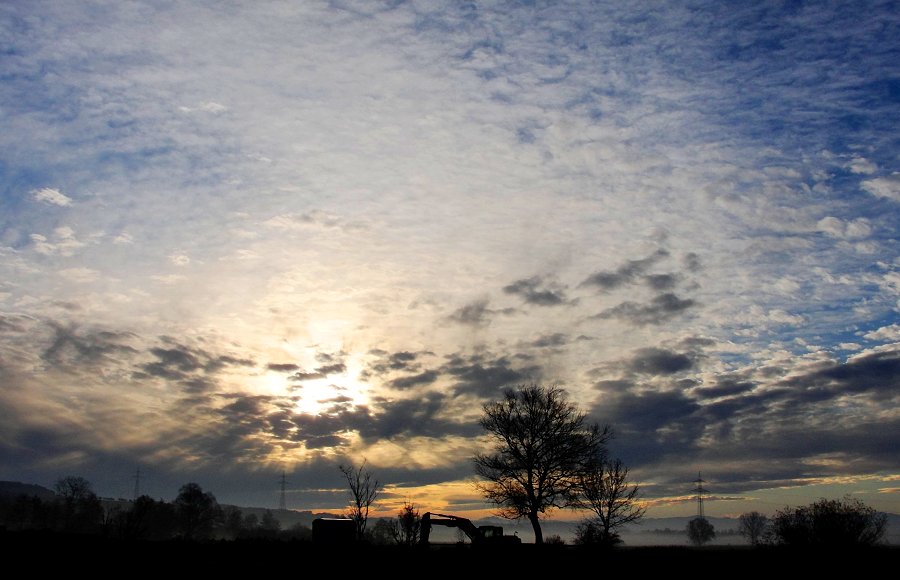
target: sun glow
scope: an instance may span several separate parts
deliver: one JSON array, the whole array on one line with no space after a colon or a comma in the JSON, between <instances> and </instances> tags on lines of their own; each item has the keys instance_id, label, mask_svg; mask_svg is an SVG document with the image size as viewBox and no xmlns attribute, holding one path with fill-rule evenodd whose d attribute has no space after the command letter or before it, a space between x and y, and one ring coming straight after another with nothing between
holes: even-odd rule
<instances>
[{"instance_id":1,"label":"sun glow","mask_svg":"<svg viewBox=\"0 0 900 580\"><path fill-rule=\"evenodd\" d=\"M345 367L342 372L328 374L322 377L297 380L285 377L284 373L267 372L263 379L264 389L272 394L289 395L296 399L296 412L317 415L332 412L342 407L367 404L369 400L368 387L358 379L363 366L356 356L350 355L343 360Z\"/></svg>"},{"instance_id":2,"label":"sun glow","mask_svg":"<svg viewBox=\"0 0 900 580\"><path fill-rule=\"evenodd\" d=\"M299 398L296 403L297 411L314 415L327 413L343 406L352 405L359 405L364 403L368 400L357 380L351 376L329 376L322 379L316 379L302 382L294 392Z\"/></svg>"}]
</instances>

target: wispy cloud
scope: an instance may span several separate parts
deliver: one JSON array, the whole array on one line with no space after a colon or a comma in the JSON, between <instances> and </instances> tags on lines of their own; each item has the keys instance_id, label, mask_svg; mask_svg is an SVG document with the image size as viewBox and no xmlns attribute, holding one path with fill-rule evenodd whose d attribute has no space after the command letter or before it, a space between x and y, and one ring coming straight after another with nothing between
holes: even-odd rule
<instances>
[{"instance_id":1,"label":"wispy cloud","mask_svg":"<svg viewBox=\"0 0 900 580\"><path fill-rule=\"evenodd\" d=\"M900 201L900 172L895 172L887 176L864 181L860 185L867 191L878 197L885 198L894 201Z\"/></svg>"},{"instance_id":2,"label":"wispy cloud","mask_svg":"<svg viewBox=\"0 0 900 580\"><path fill-rule=\"evenodd\" d=\"M32 197L36 200L50 205L63 206L63 207L72 205L72 199L59 191L59 190L51 188L43 188L31 192Z\"/></svg>"}]
</instances>

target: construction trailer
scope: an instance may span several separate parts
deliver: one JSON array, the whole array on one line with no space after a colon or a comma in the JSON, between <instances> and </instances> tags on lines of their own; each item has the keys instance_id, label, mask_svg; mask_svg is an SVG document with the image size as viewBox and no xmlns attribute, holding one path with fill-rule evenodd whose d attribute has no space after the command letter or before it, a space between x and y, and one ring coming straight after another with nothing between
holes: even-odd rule
<instances>
[{"instance_id":1,"label":"construction trailer","mask_svg":"<svg viewBox=\"0 0 900 580\"><path fill-rule=\"evenodd\" d=\"M357 540L357 530L356 523L353 519L345 518L315 518L312 523L312 537L314 543L321 544L335 545L352 543Z\"/></svg>"}]
</instances>

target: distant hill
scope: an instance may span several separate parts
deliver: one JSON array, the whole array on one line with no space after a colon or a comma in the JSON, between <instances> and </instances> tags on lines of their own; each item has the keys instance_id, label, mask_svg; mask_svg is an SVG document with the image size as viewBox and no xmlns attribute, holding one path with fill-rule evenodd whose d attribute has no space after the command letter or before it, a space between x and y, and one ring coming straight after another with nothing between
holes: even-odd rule
<instances>
[{"instance_id":1,"label":"distant hill","mask_svg":"<svg viewBox=\"0 0 900 580\"><path fill-rule=\"evenodd\" d=\"M39 485L19 482L7 481L0 481L0 497L17 497L21 495L32 496L36 496L42 499L53 499L57 495L52 491Z\"/></svg>"}]
</instances>

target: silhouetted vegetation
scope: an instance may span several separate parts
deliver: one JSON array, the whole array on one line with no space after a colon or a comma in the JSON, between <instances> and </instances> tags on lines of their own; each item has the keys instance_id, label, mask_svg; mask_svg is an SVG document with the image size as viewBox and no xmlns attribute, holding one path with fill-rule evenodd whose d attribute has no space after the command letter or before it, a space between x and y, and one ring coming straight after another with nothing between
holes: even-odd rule
<instances>
[{"instance_id":1,"label":"silhouetted vegetation","mask_svg":"<svg viewBox=\"0 0 900 580\"><path fill-rule=\"evenodd\" d=\"M551 546L565 546L566 542L560 535L556 534L551 534L544 539L544 544Z\"/></svg>"},{"instance_id":2,"label":"silhouetted vegetation","mask_svg":"<svg viewBox=\"0 0 900 580\"><path fill-rule=\"evenodd\" d=\"M638 522L644 515L647 509L637 503L639 487L628 482L628 469L620 459L610 461L603 459L598 461L579 478L579 499L576 506L593 512L594 519L579 526L576 536L579 544L596 544L611 546L618 544L621 540L616 530L629 523Z\"/></svg>"},{"instance_id":3,"label":"silhouetted vegetation","mask_svg":"<svg viewBox=\"0 0 900 580\"><path fill-rule=\"evenodd\" d=\"M366 537L368 543L378 546L390 545L395 543L393 534L394 528L394 521L390 518L378 518L373 525L369 527Z\"/></svg>"},{"instance_id":4,"label":"silhouetted vegetation","mask_svg":"<svg viewBox=\"0 0 900 580\"><path fill-rule=\"evenodd\" d=\"M223 514L214 495L208 492L204 492L201 486L195 483L189 483L182 486L174 502L178 524L178 528L183 538L188 540L203 539L208 539L216 526L222 522Z\"/></svg>"},{"instance_id":5,"label":"silhouetted vegetation","mask_svg":"<svg viewBox=\"0 0 900 580\"><path fill-rule=\"evenodd\" d=\"M170 503L143 496L134 501L99 499L88 482L82 478L68 477L57 481L55 495L45 489L46 495L0 495L0 544L6 547L36 542L55 547L97 546L107 542L117 546L139 546L152 541L176 548L164 548L174 555L183 545L189 547L232 544L243 553L289 542L294 550L312 549L310 528L299 523L285 529L272 509L246 514L235 506L220 507L214 496L192 482L181 487L177 499ZM777 544L762 551L716 546L698 553L741 557L745 553L757 553L762 558L776 558L783 554L792 554L795 548L842 548L865 547L873 559L895 557L898 549L886 547L871 548L883 541L887 524L886 517L856 499L844 498L839 500L821 500L807 506L783 509L770 519L757 512L743 513L735 530L725 529L721 535L744 535L752 544ZM416 506L408 501L394 518L379 518L367 531L364 543L353 542L356 522L349 522L349 534L335 548L351 543L361 550L384 550L387 558L398 548L417 545L422 534L422 519ZM615 543L616 534L603 528L598 518L581 523L576 532L577 550L568 548L565 541L557 535L547 536L543 542L565 552L568 563L597 554L596 549ZM686 529L692 543L702 547L718 535L706 518L693 518ZM641 548L626 549L676 560L692 557L674 548ZM495 549L517 549L518 542L482 542L481 547L494 546L486 552L468 546L456 555L472 550L477 554L496 554ZM438 544L434 558L440 561L441 551L453 548L456 544ZM403 552L411 557L419 554L435 554L432 550ZM647 530L642 533L669 534L675 530ZM606 555L618 558L622 550Z\"/></svg>"},{"instance_id":6,"label":"silhouetted vegetation","mask_svg":"<svg viewBox=\"0 0 900 580\"><path fill-rule=\"evenodd\" d=\"M266 509L261 519L254 513L244 515L239 508L232 506L220 508L213 494L205 492L195 483L185 484L172 504L143 495L132 502L124 500L100 500L93 491L89 482L81 477L67 477L59 480L54 487L57 492L49 497L34 495L0 496L0 528L15 532L39 531L82 536L93 536L132 542L179 540L310 540L310 528L299 523L285 530L274 513Z\"/></svg>"},{"instance_id":7,"label":"silhouetted vegetation","mask_svg":"<svg viewBox=\"0 0 900 580\"><path fill-rule=\"evenodd\" d=\"M395 519L391 520L391 536L396 544L404 546L414 546L419 543L421 524L421 518L418 510L411 502L406 502L401 510Z\"/></svg>"},{"instance_id":8,"label":"silhouetted vegetation","mask_svg":"<svg viewBox=\"0 0 900 580\"><path fill-rule=\"evenodd\" d=\"M587 423L585 414L566 399L565 392L561 388L530 384L506 391L504 401L485 404L480 423L496 444L492 452L475 456L476 472L485 480L478 485L486 498L497 506L499 515L512 519L527 518L534 530L536 544L544 543L540 522L541 515L554 508L577 506L580 481L605 454L605 444L610 435L609 429Z\"/></svg>"},{"instance_id":9,"label":"silhouetted vegetation","mask_svg":"<svg viewBox=\"0 0 900 580\"><path fill-rule=\"evenodd\" d=\"M697 546L702 546L715 538L716 534L713 526L706 518L700 517L696 517L689 521L687 527L687 534L690 541Z\"/></svg>"},{"instance_id":10,"label":"silhouetted vegetation","mask_svg":"<svg viewBox=\"0 0 900 580\"><path fill-rule=\"evenodd\" d=\"M357 468L351 465L347 466L343 465L339 467L347 482L351 496L350 510L347 516L356 522L358 540L364 539L370 509L379 494L380 483L366 467L366 460L364 459L362 464Z\"/></svg>"},{"instance_id":11,"label":"silhouetted vegetation","mask_svg":"<svg viewBox=\"0 0 900 580\"><path fill-rule=\"evenodd\" d=\"M104 513L98 497L93 491L89 482L82 477L70 476L59 479L53 488L62 501L61 510L63 531L78 533L96 533L102 524Z\"/></svg>"},{"instance_id":12,"label":"silhouetted vegetation","mask_svg":"<svg viewBox=\"0 0 900 580\"><path fill-rule=\"evenodd\" d=\"M575 532L575 537L574 541L576 545L587 546L597 546L612 547L623 542L617 533L609 533L605 531L601 524L594 520L585 520L577 525Z\"/></svg>"},{"instance_id":13,"label":"silhouetted vegetation","mask_svg":"<svg viewBox=\"0 0 900 580\"><path fill-rule=\"evenodd\" d=\"M769 521L768 517L756 511L753 511L739 516L739 533L743 536L754 546L758 546L764 539L769 528Z\"/></svg>"},{"instance_id":14,"label":"silhouetted vegetation","mask_svg":"<svg viewBox=\"0 0 900 580\"><path fill-rule=\"evenodd\" d=\"M175 533L177 529L176 509L174 505L160 501L156 501L148 496L142 496L133 502L130 510L117 513L116 528L118 537L129 540L152 540L157 541L171 538Z\"/></svg>"},{"instance_id":15,"label":"silhouetted vegetation","mask_svg":"<svg viewBox=\"0 0 900 580\"><path fill-rule=\"evenodd\" d=\"M827 547L850 546L871 546L881 542L886 531L887 520L885 515L880 513L856 499L846 497L839 500L822 499L807 506L792 508L787 507L777 512L772 521L772 531L773 539L776 543L796 547L822 546Z\"/></svg>"}]
</instances>

